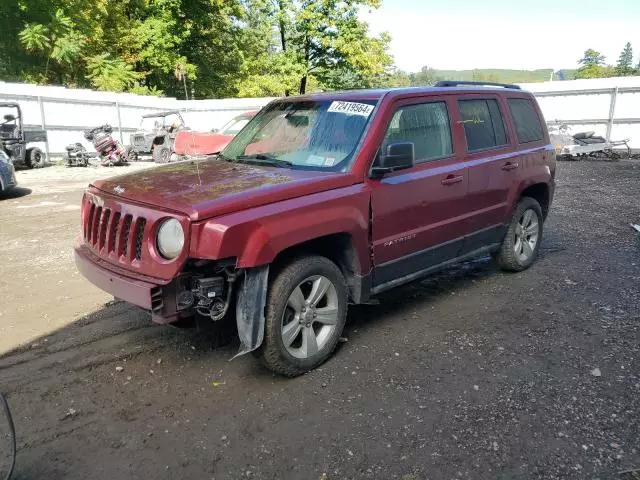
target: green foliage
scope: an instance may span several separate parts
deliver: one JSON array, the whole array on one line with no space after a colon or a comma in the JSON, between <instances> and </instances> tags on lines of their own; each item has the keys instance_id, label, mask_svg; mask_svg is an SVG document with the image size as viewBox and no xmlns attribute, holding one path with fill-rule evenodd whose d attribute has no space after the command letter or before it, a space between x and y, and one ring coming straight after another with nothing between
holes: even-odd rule
<instances>
[{"instance_id":1,"label":"green foliage","mask_svg":"<svg viewBox=\"0 0 640 480\"><path fill-rule=\"evenodd\" d=\"M374 87L429 85L443 79L494 81L509 83L547 81L552 75L556 80L634 74L632 46L627 43L616 68L606 66L604 57L594 50L587 50L577 71L479 69L459 71L441 70L425 67L413 74L397 70L389 53L390 37L385 33L374 37L360 17L361 10L379 8L383 0L1 0L0 5L0 78L7 81L25 81L146 94L196 98L278 96L310 91Z\"/></svg>"},{"instance_id":2,"label":"green foliage","mask_svg":"<svg viewBox=\"0 0 640 480\"><path fill-rule=\"evenodd\" d=\"M592 49L587 49L584 53L583 58L579 60L579 63L586 67L591 66L599 66L605 64L606 57L596 51Z\"/></svg>"},{"instance_id":3,"label":"green foliage","mask_svg":"<svg viewBox=\"0 0 640 480\"><path fill-rule=\"evenodd\" d=\"M579 60L581 67L576 71L575 78L578 79L601 78L609 76L612 76L609 68L605 64L606 57L592 49L587 49L584 53L583 58Z\"/></svg>"},{"instance_id":4,"label":"green foliage","mask_svg":"<svg viewBox=\"0 0 640 480\"><path fill-rule=\"evenodd\" d=\"M632 48L631 43L628 42L621 53L616 66L616 74L622 76L627 76L632 75L636 73L633 67L633 52Z\"/></svg>"},{"instance_id":5,"label":"green foliage","mask_svg":"<svg viewBox=\"0 0 640 480\"><path fill-rule=\"evenodd\" d=\"M19 37L21 42L28 51L43 51L50 48L50 40L48 34L48 30L46 26L41 24L27 24L24 29L20 33Z\"/></svg>"},{"instance_id":6,"label":"green foliage","mask_svg":"<svg viewBox=\"0 0 640 480\"><path fill-rule=\"evenodd\" d=\"M436 70L428 66L424 66L419 72L415 73L409 75L410 83L413 86L417 86L432 85L441 80L445 79L445 77L437 72ZM449 77L455 79L459 79L461 78L455 77Z\"/></svg>"},{"instance_id":7,"label":"green foliage","mask_svg":"<svg viewBox=\"0 0 640 480\"><path fill-rule=\"evenodd\" d=\"M159 90L154 86L150 87L146 85L142 85L136 81L133 85L128 88L128 92L139 95L144 95L155 96L159 97L163 95L163 91Z\"/></svg>"},{"instance_id":8,"label":"green foliage","mask_svg":"<svg viewBox=\"0 0 640 480\"><path fill-rule=\"evenodd\" d=\"M161 93L181 97L194 92L196 98L230 96L272 96L298 92L301 88L326 89L377 86L391 76L392 59L388 53L390 38L386 34L375 37L368 34L368 26L359 19L359 8L379 8L381 0L27 0L1 0L0 11L3 33L0 39L0 74L4 80L18 80L157 95Z\"/></svg>"},{"instance_id":9,"label":"green foliage","mask_svg":"<svg viewBox=\"0 0 640 480\"><path fill-rule=\"evenodd\" d=\"M133 66L126 63L120 58L111 58L110 54L106 53L92 57L87 60L87 76L90 80L93 86L99 90L121 92L136 86L136 82L142 78L144 74L133 71Z\"/></svg>"},{"instance_id":10,"label":"green foliage","mask_svg":"<svg viewBox=\"0 0 640 480\"><path fill-rule=\"evenodd\" d=\"M492 81L502 83L532 83L548 81L551 77L552 69L526 70L500 69L475 69L471 70L462 70L458 71L452 70L435 70L437 76L446 79L477 81Z\"/></svg>"}]
</instances>

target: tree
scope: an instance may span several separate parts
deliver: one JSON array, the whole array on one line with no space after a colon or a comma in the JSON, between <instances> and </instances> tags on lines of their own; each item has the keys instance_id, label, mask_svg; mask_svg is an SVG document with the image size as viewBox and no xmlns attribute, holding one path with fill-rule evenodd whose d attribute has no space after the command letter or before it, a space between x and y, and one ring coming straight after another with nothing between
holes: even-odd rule
<instances>
[{"instance_id":1,"label":"tree","mask_svg":"<svg viewBox=\"0 0 640 480\"><path fill-rule=\"evenodd\" d=\"M631 43L627 42L622 52L621 53L616 66L616 74L622 76L626 76L634 74L633 61L633 53Z\"/></svg>"},{"instance_id":2,"label":"tree","mask_svg":"<svg viewBox=\"0 0 640 480\"><path fill-rule=\"evenodd\" d=\"M188 90L197 97L262 96L281 95L305 90L362 87L386 84L394 75L393 60L388 53L389 35L370 36L367 24L360 20L359 12L362 7L378 8L382 0L31 0L1 0L0 5L0 79L15 80L151 94L162 94L183 97ZM181 74L179 80L174 74L178 69Z\"/></svg>"},{"instance_id":3,"label":"tree","mask_svg":"<svg viewBox=\"0 0 640 480\"><path fill-rule=\"evenodd\" d=\"M391 57L387 52L391 38L386 33L374 38L369 35L367 23L360 20L358 14L361 7L379 8L382 0L352 0L348 1L330 0L302 0L289 3L291 23L287 41L296 54L305 71L300 79L299 92L305 94L309 75L315 76L321 84L330 89L344 87L343 82L336 82L344 76L337 76L336 72L347 74L361 87L371 86L376 77L383 76L393 63Z\"/></svg>"},{"instance_id":4,"label":"tree","mask_svg":"<svg viewBox=\"0 0 640 480\"><path fill-rule=\"evenodd\" d=\"M120 58L111 58L110 54L106 53L89 58L87 64L87 76L91 81L92 85L99 90L118 92L124 91L136 86L136 82L142 79L144 74L133 70L133 66L126 63Z\"/></svg>"},{"instance_id":5,"label":"tree","mask_svg":"<svg viewBox=\"0 0 640 480\"><path fill-rule=\"evenodd\" d=\"M605 65L606 57L592 49L587 49L584 53L583 58L579 60L580 68L576 71L575 78L577 79L600 78L610 76L610 71Z\"/></svg>"},{"instance_id":6,"label":"tree","mask_svg":"<svg viewBox=\"0 0 640 480\"><path fill-rule=\"evenodd\" d=\"M239 96L267 95L287 95L293 92L304 93L311 89L327 90L369 87L385 84L393 73L392 59L387 52L390 40L386 33L374 38L369 35L367 24L359 19L358 12L361 6L378 7L381 0L357 0L343 1L335 0L303 1L283 0L245 0L245 14L241 20L243 27L243 62L236 88Z\"/></svg>"},{"instance_id":7,"label":"tree","mask_svg":"<svg viewBox=\"0 0 640 480\"><path fill-rule=\"evenodd\" d=\"M71 18L65 15L64 10L59 8L55 12L48 25L37 23L27 24L19 35L20 41L27 51L43 54L46 58L44 72L41 78L43 82L49 81L49 68L51 60L59 63L61 67L70 66L78 55L84 43L84 37L75 30L75 26Z\"/></svg>"},{"instance_id":8,"label":"tree","mask_svg":"<svg viewBox=\"0 0 640 480\"><path fill-rule=\"evenodd\" d=\"M433 68L427 66L423 66L419 72L414 73L410 74L411 85L416 86L434 85L438 81L443 79L438 76Z\"/></svg>"},{"instance_id":9,"label":"tree","mask_svg":"<svg viewBox=\"0 0 640 480\"><path fill-rule=\"evenodd\" d=\"M373 86L380 88L407 87L412 86L411 76L414 74L408 74L407 72L394 68L393 68L375 82Z\"/></svg>"}]
</instances>

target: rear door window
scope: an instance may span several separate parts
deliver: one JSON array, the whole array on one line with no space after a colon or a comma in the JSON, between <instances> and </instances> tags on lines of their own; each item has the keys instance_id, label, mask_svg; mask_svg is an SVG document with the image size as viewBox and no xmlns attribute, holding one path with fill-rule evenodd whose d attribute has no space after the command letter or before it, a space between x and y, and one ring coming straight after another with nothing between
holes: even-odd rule
<instances>
[{"instance_id":1,"label":"rear door window","mask_svg":"<svg viewBox=\"0 0 640 480\"><path fill-rule=\"evenodd\" d=\"M395 113L390 123L383 142L383 150L391 143L410 142L414 144L415 160L418 163L452 155L453 151L449 115L445 102L432 102L400 107Z\"/></svg>"},{"instance_id":2,"label":"rear door window","mask_svg":"<svg viewBox=\"0 0 640 480\"><path fill-rule=\"evenodd\" d=\"M543 140L543 132L540 119L532 102L526 99L508 99L509 108L514 122L519 143L526 143Z\"/></svg>"},{"instance_id":3,"label":"rear door window","mask_svg":"<svg viewBox=\"0 0 640 480\"><path fill-rule=\"evenodd\" d=\"M472 100L459 100L458 103L466 138L468 150L470 152L499 147L503 146L507 144L507 139L503 120L498 103L495 99L474 99Z\"/></svg>"}]
</instances>

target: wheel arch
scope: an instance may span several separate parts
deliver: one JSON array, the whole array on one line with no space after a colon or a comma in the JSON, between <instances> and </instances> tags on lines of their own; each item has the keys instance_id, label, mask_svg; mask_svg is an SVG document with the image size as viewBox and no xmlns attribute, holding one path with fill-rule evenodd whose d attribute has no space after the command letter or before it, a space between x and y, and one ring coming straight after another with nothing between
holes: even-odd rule
<instances>
[{"instance_id":1,"label":"wheel arch","mask_svg":"<svg viewBox=\"0 0 640 480\"><path fill-rule=\"evenodd\" d=\"M543 218L546 219L549 211L551 198L550 197L550 193L549 184L542 182L538 183L535 183L526 187L520 194L520 198L525 197L529 197L535 199L539 203L542 210Z\"/></svg>"},{"instance_id":2,"label":"wheel arch","mask_svg":"<svg viewBox=\"0 0 640 480\"><path fill-rule=\"evenodd\" d=\"M322 256L328 259L338 266L345 278L350 295L353 299L359 297L356 278L362 270L352 235L348 232L338 232L305 241L288 247L276 254L271 264L273 270L277 271L295 259L305 255L317 255Z\"/></svg>"}]
</instances>

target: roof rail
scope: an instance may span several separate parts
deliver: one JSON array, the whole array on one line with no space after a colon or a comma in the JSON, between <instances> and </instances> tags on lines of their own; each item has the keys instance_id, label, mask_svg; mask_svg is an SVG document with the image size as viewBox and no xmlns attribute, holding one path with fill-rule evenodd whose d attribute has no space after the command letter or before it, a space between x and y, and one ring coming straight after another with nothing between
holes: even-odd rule
<instances>
[{"instance_id":1,"label":"roof rail","mask_svg":"<svg viewBox=\"0 0 640 480\"><path fill-rule=\"evenodd\" d=\"M475 81L455 81L447 80L445 81L439 81L433 86L438 87L453 87L463 85L487 86L491 86L507 88L520 90L521 89L518 85L512 84L506 84L493 82Z\"/></svg>"}]
</instances>

